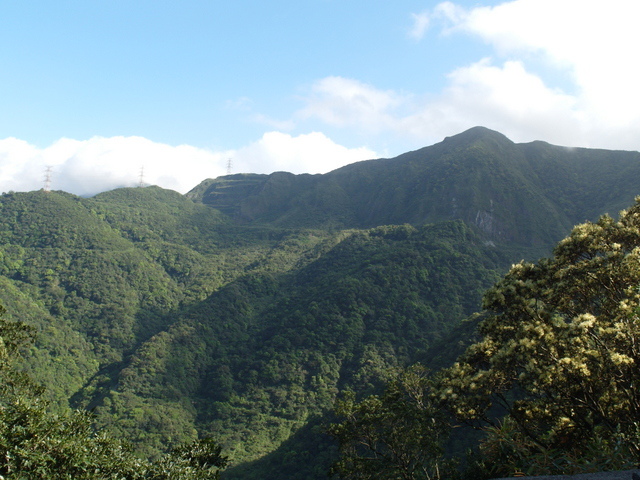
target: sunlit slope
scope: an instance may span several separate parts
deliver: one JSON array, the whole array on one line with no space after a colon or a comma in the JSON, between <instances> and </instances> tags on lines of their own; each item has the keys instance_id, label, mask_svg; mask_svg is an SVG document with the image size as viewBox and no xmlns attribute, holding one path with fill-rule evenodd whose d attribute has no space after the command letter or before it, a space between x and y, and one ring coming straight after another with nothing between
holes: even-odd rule
<instances>
[{"instance_id":1,"label":"sunlit slope","mask_svg":"<svg viewBox=\"0 0 640 480\"><path fill-rule=\"evenodd\" d=\"M477 127L431 146L392 158L359 162L323 175L295 175L284 173L265 175L234 175L206 181L191 192L192 197L206 204L222 209L240 222L285 225L330 226L363 228L391 224L418 224L459 219L477 226L495 240L517 243L524 246L550 246L561 238L574 224L607 212L614 214L631 203L639 191L640 153L558 147L542 142L515 144L501 134L481 127Z\"/></svg>"}]
</instances>

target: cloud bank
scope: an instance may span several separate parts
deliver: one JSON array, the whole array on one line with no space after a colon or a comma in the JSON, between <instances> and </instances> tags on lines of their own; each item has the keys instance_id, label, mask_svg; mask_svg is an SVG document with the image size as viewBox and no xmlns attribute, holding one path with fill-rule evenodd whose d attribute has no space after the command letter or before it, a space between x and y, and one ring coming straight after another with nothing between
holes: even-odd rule
<instances>
[{"instance_id":1,"label":"cloud bank","mask_svg":"<svg viewBox=\"0 0 640 480\"><path fill-rule=\"evenodd\" d=\"M374 151L364 147L350 149L335 143L323 134L318 132L304 134L294 137L288 134L279 132L268 132L258 141L236 151L233 160L234 167L244 172L270 173L276 171L285 171L295 173L325 173L348 164L367 159L373 159L379 157Z\"/></svg>"},{"instance_id":2,"label":"cloud bank","mask_svg":"<svg viewBox=\"0 0 640 480\"><path fill-rule=\"evenodd\" d=\"M348 149L333 142L321 133L293 136L277 132L268 132L259 140L241 149L215 152L186 145L174 146L154 142L141 137L95 137L85 141L62 139L45 148L38 148L25 141L13 138L0 140L0 192L37 190L44 187L47 168L50 167L51 189L66 191L78 195L87 196L120 187L129 187L139 185L140 181L185 193L205 179L225 175L230 158L233 172L271 173L275 171L284 170L294 173L324 173L345 164L376 157L374 152L365 148Z\"/></svg>"}]
</instances>

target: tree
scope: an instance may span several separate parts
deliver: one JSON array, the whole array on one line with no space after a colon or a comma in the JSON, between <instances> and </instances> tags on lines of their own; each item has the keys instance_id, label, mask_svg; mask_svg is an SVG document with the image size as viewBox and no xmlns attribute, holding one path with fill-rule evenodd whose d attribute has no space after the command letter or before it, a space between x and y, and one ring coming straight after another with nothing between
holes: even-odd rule
<instances>
[{"instance_id":1,"label":"tree","mask_svg":"<svg viewBox=\"0 0 640 480\"><path fill-rule=\"evenodd\" d=\"M172 480L176 479L191 480L217 480L219 476L219 471L227 465L227 458L221 454L221 448L212 438L199 439L190 444L182 445L172 449L170 453L151 466L145 478L149 480Z\"/></svg>"},{"instance_id":2,"label":"tree","mask_svg":"<svg viewBox=\"0 0 640 480\"><path fill-rule=\"evenodd\" d=\"M523 456L547 455L551 452L562 452L563 459L574 458L579 463L597 444L603 457L622 448L624 461L640 462L640 250L640 197L629 210L621 212L619 221L603 215L597 223L587 223L576 226L570 235L556 246L553 258L540 260L537 264L522 262L513 266L503 280L485 294L483 307L490 313L480 326L482 340L472 346L445 374L438 388L438 396L458 418L466 422L485 422L493 425L492 434L485 445L490 451L505 430L510 430L511 448L517 443ZM501 425L492 420L498 404L508 415Z\"/></svg>"},{"instance_id":3,"label":"tree","mask_svg":"<svg viewBox=\"0 0 640 480\"><path fill-rule=\"evenodd\" d=\"M21 322L10 322L1 317L5 310L0 305L0 475L7 480L91 480L95 479L114 480L214 480L218 478L220 469L226 466L227 460L221 453L221 448L211 439L205 438L188 445L178 446L154 463L136 458L128 444L103 432L96 432L91 414L81 410L55 415L48 410L47 403L42 397L43 389L14 367L14 362L23 347L33 340L33 329Z\"/></svg>"},{"instance_id":4,"label":"tree","mask_svg":"<svg viewBox=\"0 0 640 480\"><path fill-rule=\"evenodd\" d=\"M348 392L336 404L335 412L341 421L330 426L329 431L339 442L341 458L333 467L333 472L342 478L355 480L392 479L408 480L450 478L447 474L452 474L451 462L444 459L442 443L448 435L449 427L442 412L433 405L430 399L430 381L427 377L427 371L421 365L415 365L398 375L396 379L390 382L381 396L371 395L356 403L354 392Z\"/></svg>"},{"instance_id":5,"label":"tree","mask_svg":"<svg viewBox=\"0 0 640 480\"><path fill-rule=\"evenodd\" d=\"M0 459L0 472L6 479L91 479L95 478L132 479L142 478L143 463L134 456L124 444L94 430L90 414L80 411L54 416L47 408L47 403L42 397L43 389L27 376L16 369L14 364L22 349L33 340L34 329L21 322L11 322L2 317L5 311L0 305Z\"/></svg>"}]
</instances>

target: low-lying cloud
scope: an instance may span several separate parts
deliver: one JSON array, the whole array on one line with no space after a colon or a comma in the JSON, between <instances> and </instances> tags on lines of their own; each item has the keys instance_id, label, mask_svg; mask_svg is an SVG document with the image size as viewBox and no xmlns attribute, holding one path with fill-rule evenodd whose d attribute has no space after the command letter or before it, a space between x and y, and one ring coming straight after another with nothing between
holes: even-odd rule
<instances>
[{"instance_id":1,"label":"low-lying cloud","mask_svg":"<svg viewBox=\"0 0 640 480\"><path fill-rule=\"evenodd\" d=\"M0 191L29 191L44 188L48 169L51 189L86 196L120 187L132 187L141 183L155 185L185 193L205 179L225 175L230 164L233 173L268 173L284 170L294 173L324 173L343 165L376 156L374 152L365 148L349 149L333 142L321 133L293 136L277 132L268 132L259 140L241 149L215 152L186 145L174 146L159 143L140 137L96 137L86 140L62 139L45 148L38 148L21 139L9 138L0 141Z\"/></svg>"}]
</instances>

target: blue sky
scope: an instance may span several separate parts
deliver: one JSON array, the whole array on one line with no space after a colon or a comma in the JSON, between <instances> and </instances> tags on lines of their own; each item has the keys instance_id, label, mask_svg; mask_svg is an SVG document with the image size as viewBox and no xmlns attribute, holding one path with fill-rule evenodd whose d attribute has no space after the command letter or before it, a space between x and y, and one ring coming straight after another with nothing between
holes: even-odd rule
<instances>
[{"instance_id":1,"label":"blue sky","mask_svg":"<svg viewBox=\"0 0 640 480\"><path fill-rule=\"evenodd\" d=\"M40 189L46 166L52 166L52 187L84 195L138 182L140 168L144 167L146 182L185 192L206 178L225 174L228 160L232 159L233 171L268 173L279 170L320 174L356 160L395 155L433 143L477 124L500 130L515 141L545 140L556 144L640 150L640 109L637 58L639 8L634 0L536 0L435 2L410 0L196 1L132 0L30 1L5 0L0 7L0 191Z\"/></svg>"}]
</instances>

